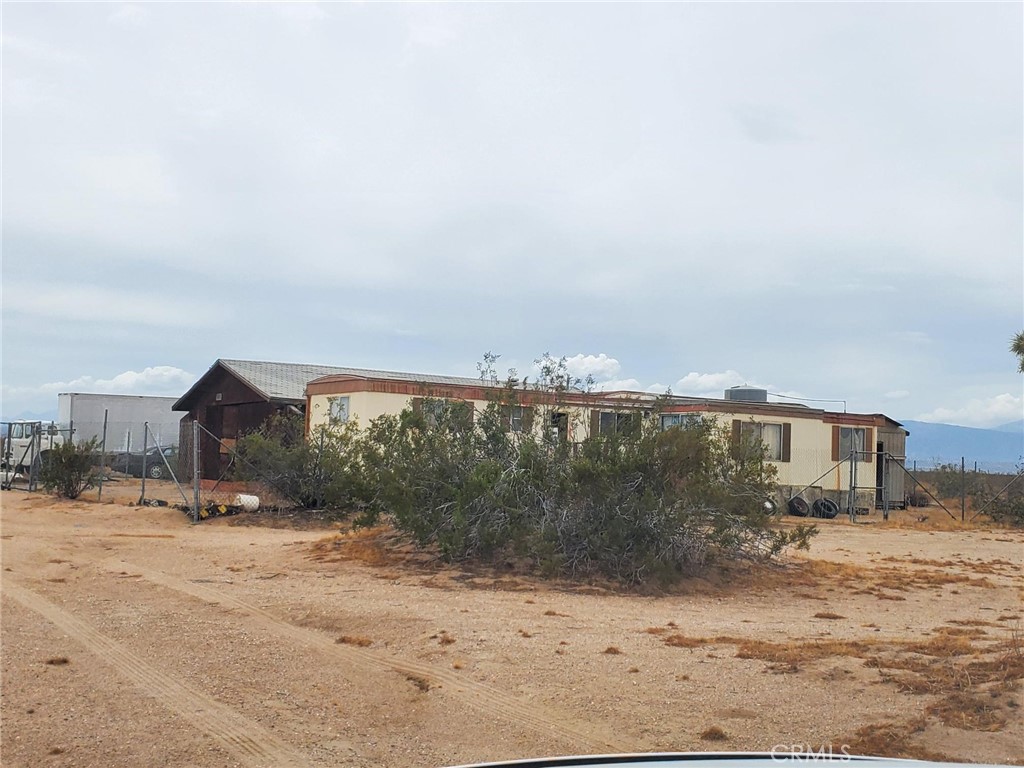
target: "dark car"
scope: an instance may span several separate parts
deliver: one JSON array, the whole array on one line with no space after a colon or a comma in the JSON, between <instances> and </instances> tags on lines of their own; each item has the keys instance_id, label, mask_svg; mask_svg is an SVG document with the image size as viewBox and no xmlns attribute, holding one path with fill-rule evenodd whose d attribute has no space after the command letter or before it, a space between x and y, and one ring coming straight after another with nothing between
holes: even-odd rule
<instances>
[{"instance_id":1,"label":"dark car","mask_svg":"<svg viewBox=\"0 0 1024 768\"><path fill-rule=\"evenodd\" d=\"M171 477L171 473L168 469L168 464L177 473L178 450L174 445L162 448L154 447L145 452L123 453L116 456L110 462L111 469L136 477L142 477L144 463L146 478L159 479Z\"/></svg>"}]
</instances>

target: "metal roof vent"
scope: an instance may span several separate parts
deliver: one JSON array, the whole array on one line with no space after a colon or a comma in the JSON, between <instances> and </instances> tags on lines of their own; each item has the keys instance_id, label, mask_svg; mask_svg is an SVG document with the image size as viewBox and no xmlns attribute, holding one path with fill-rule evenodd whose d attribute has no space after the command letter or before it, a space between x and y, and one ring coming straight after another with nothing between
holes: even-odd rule
<instances>
[{"instance_id":1,"label":"metal roof vent","mask_svg":"<svg viewBox=\"0 0 1024 768\"><path fill-rule=\"evenodd\" d=\"M735 386L725 390L724 395L725 400L749 402L767 402L767 390L755 387L742 385L740 386Z\"/></svg>"}]
</instances>

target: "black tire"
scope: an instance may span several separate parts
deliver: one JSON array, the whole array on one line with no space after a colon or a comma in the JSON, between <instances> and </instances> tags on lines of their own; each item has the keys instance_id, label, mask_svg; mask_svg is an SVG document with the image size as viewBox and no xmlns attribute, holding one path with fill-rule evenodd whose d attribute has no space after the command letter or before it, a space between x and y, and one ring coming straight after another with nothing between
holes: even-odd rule
<instances>
[{"instance_id":1,"label":"black tire","mask_svg":"<svg viewBox=\"0 0 1024 768\"><path fill-rule=\"evenodd\" d=\"M788 509L790 514L795 516L802 517L808 516L810 510L806 501L800 497L793 497L788 503Z\"/></svg>"},{"instance_id":2,"label":"black tire","mask_svg":"<svg viewBox=\"0 0 1024 768\"><path fill-rule=\"evenodd\" d=\"M161 464L154 464L147 467L146 473L149 478L157 480L162 479L167 476L166 468Z\"/></svg>"},{"instance_id":3,"label":"black tire","mask_svg":"<svg viewBox=\"0 0 1024 768\"><path fill-rule=\"evenodd\" d=\"M820 498L814 502L813 507L814 516L826 519L833 519L839 514L839 505L831 499L827 498Z\"/></svg>"}]
</instances>

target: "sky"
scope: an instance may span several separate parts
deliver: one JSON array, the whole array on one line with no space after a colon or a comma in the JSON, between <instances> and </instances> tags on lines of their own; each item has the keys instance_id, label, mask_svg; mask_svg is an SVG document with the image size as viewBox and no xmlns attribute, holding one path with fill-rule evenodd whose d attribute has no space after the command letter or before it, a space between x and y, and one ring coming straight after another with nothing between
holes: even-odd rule
<instances>
[{"instance_id":1,"label":"sky","mask_svg":"<svg viewBox=\"0 0 1024 768\"><path fill-rule=\"evenodd\" d=\"M339 4L341 3L4 3L0 8L2 72L2 414L54 415L59 391L180 395L220 357L474 376L485 352L501 354L497 367L529 376L543 353L566 357L573 373L593 375L599 386L719 397L726 386L749 384L830 408L986 428L1024 416L1024 382L1008 344L1024 324L1024 7L1019 3Z\"/></svg>"}]
</instances>

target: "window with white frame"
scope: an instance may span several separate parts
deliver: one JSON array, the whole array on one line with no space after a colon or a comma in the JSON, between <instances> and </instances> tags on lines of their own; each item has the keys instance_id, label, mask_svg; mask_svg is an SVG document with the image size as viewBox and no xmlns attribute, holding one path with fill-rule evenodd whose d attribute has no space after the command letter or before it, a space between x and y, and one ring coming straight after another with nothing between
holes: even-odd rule
<instances>
[{"instance_id":1,"label":"window with white frame","mask_svg":"<svg viewBox=\"0 0 1024 768\"><path fill-rule=\"evenodd\" d=\"M329 413L329 422L332 426L346 423L349 419L350 398L347 396L328 397Z\"/></svg>"}]
</instances>

